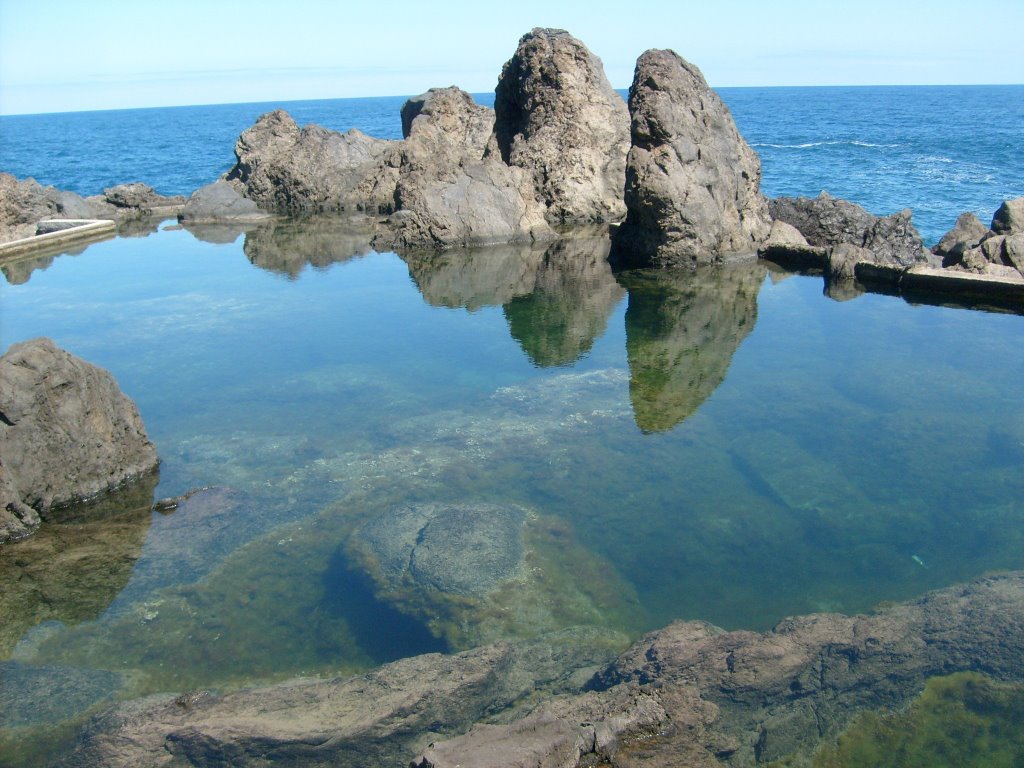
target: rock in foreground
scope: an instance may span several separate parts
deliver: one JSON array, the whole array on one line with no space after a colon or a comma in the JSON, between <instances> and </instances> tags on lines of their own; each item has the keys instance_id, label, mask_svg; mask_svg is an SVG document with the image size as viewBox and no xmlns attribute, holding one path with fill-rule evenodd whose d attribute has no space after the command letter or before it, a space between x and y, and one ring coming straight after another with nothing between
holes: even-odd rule
<instances>
[{"instance_id":1,"label":"rock in foreground","mask_svg":"<svg viewBox=\"0 0 1024 768\"><path fill-rule=\"evenodd\" d=\"M110 374L58 348L51 340L40 338L11 346L0 362L0 540L28 535L53 508L90 498L135 479L155 468L159 462L153 444L149 441L135 404L121 392Z\"/></svg>"},{"instance_id":2,"label":"rock in foreground","mask_svg":"<svg viewBox=\"0 0 1024 768\"><path fill-rule=\"evenodd\" d=\"M415 766L432 767L545 765L672 766L749 766L783 758L802 760L821 739L832 737L862 708L899 708L919 692L928 677L960 670L981 670L1002 680L1024 680L1024 574L1013 573L945 589L868 616L818 614L785 620L770 632L724 631L701 622L678 622L644 637L595 676L587 673L604 653L591 636L565 634L517 645L498 643L451 656L432 654L397 661L364 676L335 680L304 680L217 696L203 692L151 698L124 704L93 721L64 766L225 766L340 766L401 765L419 751Z\"/></svg>"},{"instance_id":3,"label":"rock in foreground","mask_svg":"<svg viewBox=\"0 0 1024 768\"><path fill-rule=\"evenodd\" d=\"M708 86L700 71L670 50L650 50L639 58L629 98L632 146L627 157L625 199L628 216L616 234L612 258L626 267L692 266L721 261L730 254L744 254L752 259L759 245L769 236L770 222L766 203L759 190L761 170L758 156L741 137L726 106Z\"/></svg>"}]
</instances>

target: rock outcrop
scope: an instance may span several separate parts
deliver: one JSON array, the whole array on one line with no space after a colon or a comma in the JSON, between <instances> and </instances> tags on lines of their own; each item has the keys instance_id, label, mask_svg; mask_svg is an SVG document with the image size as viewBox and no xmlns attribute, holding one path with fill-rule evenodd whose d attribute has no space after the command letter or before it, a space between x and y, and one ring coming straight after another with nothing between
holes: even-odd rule
<instances>
[{"instance_id":1,"label":"rock outcrop","mask_svg":"<svg viewBox=\"0 0 1024 768\"><path fill-rule=\"evenodd\" d=\"M549 223L617 221L624 216L623 191L626 154L629 148L629 115L625 104L606 78L601 61L585 45L562 29L535 29L521 38L515 54L504 66L495 91L494 140L503 162L531 171Z\"/></svg>"},{"instance_id":2,"label":"rock outcrop","mask_svg":"<svg viewBox=\"0 0 1024 768\"><path fill-rule=\"evenodd\" d=\"M987 228L973 213L964 213L958 218L954 227L944 235L932 250L935 255L941 258L943 267L997 278L1014 277L1024 274L1024 197L1002 202L993 216L991 227Z\"/></svg>"},{"instance_id":3,"label":"rock outcrop","mask_svg":"<svg viewBox=\"0 0 1024 768\"><path fill-rule=\"evenodd\" d=\"M1001 680L1024 680L1024 579L1019 573L982 579L969 585L946 589L867 617L819 614L784 620L769 633L726 632L700 622L678 622L644 637L590 683L591 693L561 697L542 705L527 718L507 725L476 728L448 742L436 742L412 764L421 768L453 768L457 765L510 765L516 762L487 762L497 747L517 742L529 745L530 765L693 766L754 766L785 759L786 764L804 764L820 740L832 738L862 709L898 709L919 693L928 677L964 670L981 670Z\"/></svg>"},{"instance_id":4,"label":"rock outcrop","mask_svg":"<svg viewBox=\"0 0 1024 768\"><path fill-rule=\"evenodd\" d=\"M743 254L751 258L770 232L768 209L759 189L761 170L758 156L741 137L727 108L708 86L699 70L671 50L650 50L639 58L629 98L632 144L627 158L625 197L627 217L614 236L613 259L622 266L693 266L721 261L731 254Z\"/></svg>"},{"instance_id":5,"label":"rock outcrop","mask_svg":"<svg viewBox=\"0 0 1024 768\"><path fill-rule=\"evenodd\" d=\"M828 249L845 243L869 250L874 254L877 263L904 268L928 261L928 254L918 233L914 227L909 209L883 217L874 216L857 204L838 198L834 198L824 191L816 198L802 198L779 197L769 201L769 209L773 219L787 223L800 232L810 245Z\"/></svg>"},{"instance_id":6,"label":"rock outcrop","mask_svg":"<svg viewBox=\"0 0 1024 768\"><path fill-rule=\"evenodd\" d=\"M85 500L146 474L159 464L155 449L149 440L135 404L120 391L110 374L58 348L51 340L42 338L12 345L0 360L0 540L28 535L53 508Z\"/></svg>"},{"instance_id":7,"label":"rock outcrop","mask_svg":"<svg viewBox=\"0 0 1024 768\"><path fill-rule=\"evenodd\" d=\"M301 128L281 109L263 116L236 143L237 162L225 179L265 210L286 213L357 210L389 216L374 245L404 249L480 245L553 239L552 223L604 222L621 218L624 157L627 146L627 108L608 82L599 59L563 30L535 29L521 40L515 55L505 66L496 91L496 111L480 106L458 87L436 88L409 100L402 108L403 141L380 141L354 130L341 134L315 126Z\"/></svg>"},{"instance_id":8,"label":"rock outcrop","mask_svg":"<svg viewBox=\"0 0 1024 768\"><path fill-rule=\"evenodd\" d=\"M278 109L261 116L254 125L242 133L235 146L236 164L225 177L245 196L267 211L295 214L307 214L325 211L365 210L389 210L393 203L393 185L378 189L375 182L381 174L382 158L394 142L373 138L354 128L342 134L314 125L301 128L285 111Z\"/></svg>"},{"instance_id":9,"label":"rock outcrop","mask_svg":"<svg viewBox=\"0 0 1024 768\"><path fill-rule=\"evenodd\" d=\"M78 749L59 764L63 766L154 766L273 765L311 768L402 765L433 741L466 730L475 721L512 706L527 704L542 695L577 689L598 668L606 664L612 654L599 633L569 632L521 644L500 643L449 656L431 654L399 660L362 676L329 680L302 680L220 696L200 690L176 696L157 696L125 704L91 722Z\"/></svg>"},{"instance_id":10,"label":"rock outcrop","mask_svg":"<svg viewBox=\"0 0 1024 768\"><path fill-rule=\"evenodd\" d=\"M529 173L484 155L494 127L494 111L474 103L470 95L454 87L432 90L407 102L402 111L404 141L396 151L398 162L394 199L396 211L388 220L389 231L377 239L377 244L403 248L466 246L546 239L553 234L544 219L544 209L533 194Z\"/></svg>"},{"instance_id":11,"label":"rock outcrop","mask_svg":"<svg viewBox=\"0 0 1024 768\"><path fill-rule=\"evenodd\" d=\"M44 186L30 178L19 180L10 174L0 172L0 243L31 237L37 234L38 222L47 219L108 219L121 222L154 214L175 214L186 201L180 196L169 197L158 194L149 186L139 183L121 185L105 190L103 194L85 198L73 192Z\"/></svg>"},{"instance_id":12,"label":"rock outcrop","mask_svg":"<svg viewBox=\"0 0 1024 768\"><path fill-rule=\"evenodd\" d=\"M868 615L817 614L785 620L769 632L725 631L702 622L678 622L641 638L610 664L600 664L605 651L599 637L567 633L522 644L498 643L451 656L432 654L405 659L360 677L332 680L301 680L219 696L200 691L128 702L94 719L63 766L263 765L342 766L401 764L418 752L414 765L435 768L475 765L751 766L779 759L803 761L822 738L832 738L860 709L899 708L919 692L928 677L963 670L981 670L1001 680L1024 680L1024 575L1017 573L983 578Z\"/></svg>"}]
</instances>

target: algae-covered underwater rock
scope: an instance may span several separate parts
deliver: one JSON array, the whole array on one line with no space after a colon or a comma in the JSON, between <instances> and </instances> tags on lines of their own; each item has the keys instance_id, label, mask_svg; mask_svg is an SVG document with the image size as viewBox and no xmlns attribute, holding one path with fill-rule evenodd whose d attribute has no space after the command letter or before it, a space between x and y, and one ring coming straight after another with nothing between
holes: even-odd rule
<instances>
[{"instance_id":1,"label":"algae-covered underwater rock","mask_svg":"<svg viewBox=\"0 0 1024 768\"><path fill-rule=\"evenodd\" d=\"M835 744L828 744L813 757L812 766L818 768L907 768L925 765L934 768L961 766L1016 766L1024 763L1024 729L1020 726L1024 712L1024 684L1001 683L977 672L962 672L929 680L922 694L901 712L866 712L857 717L839 737Z\"/></svg>"}]
</instances>

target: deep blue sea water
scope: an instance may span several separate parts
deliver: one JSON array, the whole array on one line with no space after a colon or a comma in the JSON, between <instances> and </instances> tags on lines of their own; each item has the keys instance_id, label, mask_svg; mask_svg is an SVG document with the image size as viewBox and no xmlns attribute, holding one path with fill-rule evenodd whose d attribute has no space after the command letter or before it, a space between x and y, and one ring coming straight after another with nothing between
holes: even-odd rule
<instances>
[{"instance_id":1,"label":"deep blue sea water","mask_svg":"<svg viewBox=\"0 0 1024 768\"><path fill-rule=\"evenodd\" d=\"M3 263L0 274L0 348L40 335L109 370L137 404L162 460L157 497L205 486L228 488L211 509L148 514L148 499L115 500L105 517L50 521L32 538L0 549L0 764L36 765L70 745L84 719L111 701L159 692L231 688L293 677L350 674L404 655L584 625L606 633L616 645L678 617L764 630L786 615L822 610L859 611L1001 569L1024 569L1024 401L1018 394L1024 375L1024 316L913 304L878 294L837 302L823 296L821 279L783 274L761 263L694 273L611 273L601 239L428 255L375 253L358 236L327 220L283 223L249 232L178 228L172 220L144 237L119 237L73 253ZM935 240L964 209L987 219L1003 198L1024 194L1024 87L727 89L722 91L747 139L762 155L766 193L815 195L822 187L883 214L909 205L926 239ZM235 137L272 103L0 118L0 168L86 194L126 181L143 180L165 193L187 192L227 170ZM527 559L513 586L477 602L381 586L361 532L406 506L424 503L515 504L531 512L522 532ZM401 98L299 102L283 105L300 121L397 138Z\"/></svg>"},{"instance_id":2,"label":"deep blue sea water","mask_svg":"<svg viewBox=\"0 0 1024 768\"><path fill-rule=\"evenodd\" d=\"M963 211L973 211L986 223L1002 200L1024 194L1024 86L890 86L884 87L818 87L726 88L718 91L733 113L742 134L763 158L763 191L769 195L817 195L822 189L859 203L880 216L909 206L926 243L935 242ZM282 106L302 125L313 122L341 132L354 127L379 138L401 138L399 112L404 96L253 104L241 104L0 117L0 170L87 195L124 182L143 181L165 194L186 194L214 179L232 166L234 141L262 113ZM476 94L478 102L492 106L494 94Z\"/></svg>"}]
</instances>

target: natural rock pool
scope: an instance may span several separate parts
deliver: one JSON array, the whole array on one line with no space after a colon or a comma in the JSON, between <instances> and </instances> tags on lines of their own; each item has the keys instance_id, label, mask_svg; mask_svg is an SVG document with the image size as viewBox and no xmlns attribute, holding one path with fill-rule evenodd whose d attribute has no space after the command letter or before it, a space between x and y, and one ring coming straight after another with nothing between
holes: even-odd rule
<instances>
[{"instance_id":1,"label":"natural rock pool","mask_svg":"<svg viewBox=\"0 0 1024 768\"><path fill-rule=\"evenodd\" d=\"M175 228L93 245L78 255L4 265L0 317L1 346L41 335L112 373L138 406L162 459L159 478L107 500L101 509L50 520L32 539L0 547L0 745L40 752L63 742L87 713L117 698L358 671L404 656L588 626L587 640L618 651L639 633L681 618L701 618L727 628L768 628L784 616L815 611L857 612L996 570L1024 568L1024 416L1022 316L928 306L872 294L839 303L823 295L821 278L790 275L762 262L703 271L611 274L606 237L595 234L553 244L409 256L372 252L357 230L326 220L251 230ZM151 501L205 487L172 511L148 513Z\"/></svg>"}]
</instances>

